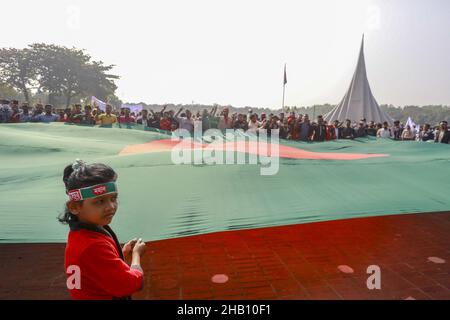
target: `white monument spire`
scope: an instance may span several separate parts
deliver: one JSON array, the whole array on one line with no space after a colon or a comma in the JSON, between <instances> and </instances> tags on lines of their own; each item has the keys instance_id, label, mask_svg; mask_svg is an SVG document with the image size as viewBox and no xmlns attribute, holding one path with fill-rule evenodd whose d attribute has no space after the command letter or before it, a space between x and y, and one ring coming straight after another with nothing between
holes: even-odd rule
<instances>
[{"instance_id":1,"label":"white monument spire","mask_svg":"<svg viewBox=\"0 0 450 320\"><path fill-rule=\"evenodd\" d=\"M344 121L347 119L354 121L358 121L365 118L368 122L373 120L375 123L387 121L390 125L394 121L384 112L380 108L371 91L367 77L364 53L364 34L363 36L358 61L357 66L348 90L341 102L328 113L323 118L330 123L335 120Z\"/></svg>"}]
</instances>

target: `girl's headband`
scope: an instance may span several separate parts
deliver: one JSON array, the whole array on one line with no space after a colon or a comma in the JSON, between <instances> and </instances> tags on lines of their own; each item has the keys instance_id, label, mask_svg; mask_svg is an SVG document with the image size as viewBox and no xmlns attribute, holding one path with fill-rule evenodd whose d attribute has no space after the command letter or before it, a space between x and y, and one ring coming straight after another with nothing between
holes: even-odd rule
<instances>
[{"instance_id":1,"label":"girl's headband","mask_svg":"<svg viewBox=\"0 0 450 320\"><path fill-rule=\"evenodd\" d=\"M114 182L108 182L106 183L100 184L88 187L77 189L69 190L67 193L71 201L81 201L87 199L94 198L108 194L114 193L118 192L117 184Z\"/></svg>"}]
</instances>

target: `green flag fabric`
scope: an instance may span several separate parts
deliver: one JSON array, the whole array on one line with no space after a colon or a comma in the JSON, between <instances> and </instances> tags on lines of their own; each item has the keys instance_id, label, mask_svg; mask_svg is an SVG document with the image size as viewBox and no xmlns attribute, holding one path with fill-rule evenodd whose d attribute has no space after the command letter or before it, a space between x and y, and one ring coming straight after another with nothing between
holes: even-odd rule
<instances>
[{"instance_id":1,"label":"green flag fabric","mask_svg":"<svg viewBox=\"0 0 450 320\"><path fill-rule=\"evenodd\" d=\"M63 168L78 158L90 163L98 162L110 165L118 174L119 208L112 225L122 240L140 236L146 241L222 231L381 215L445 211L450 210L450 146L442 144L369 139L341 140L319 143L306 143L291 141L280 141L280 147L298 150L307 154L331 154L331 158L280 158L279 173L269 176L260 175L260 165L241 165L173 164L169 148L160 148L158 143L171 138L167 133L137 126L104 128L61 124L24 123L20 124L1 124L0 129L0 243L49 243L66 241L68 227L60 224L56 218L63 210L67 198L62 180ZM384 155L352 160L332 159L334 154ZM147 149L139 149L141 145L152 145Z\"/></svg>"}]
</instances>

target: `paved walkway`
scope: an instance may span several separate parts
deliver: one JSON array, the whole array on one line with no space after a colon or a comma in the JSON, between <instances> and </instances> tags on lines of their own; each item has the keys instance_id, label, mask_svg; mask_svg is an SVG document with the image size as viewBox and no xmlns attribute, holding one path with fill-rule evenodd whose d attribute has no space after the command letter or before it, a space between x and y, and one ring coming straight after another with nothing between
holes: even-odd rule
<instances>
[{"instance_id":1,"label":"paved walkway","mask_svg":"<svg viewBox=\"0 0 450 320\"><path fill-rule=\"evenodd\" d=\"M146 285L143 291L135 295L134 299L450 299L450 213L437 213L376 217L304 224L298 225L226 232L151 242L143 261L143 267L146 274ZM63 264L64 244L0 245L0 299L65 299L69 297L66 291ZM378 265L381 271L381 290L368 290L366 283L368 276L367 267L371 265Z\"/></svg>"}]
</instances>

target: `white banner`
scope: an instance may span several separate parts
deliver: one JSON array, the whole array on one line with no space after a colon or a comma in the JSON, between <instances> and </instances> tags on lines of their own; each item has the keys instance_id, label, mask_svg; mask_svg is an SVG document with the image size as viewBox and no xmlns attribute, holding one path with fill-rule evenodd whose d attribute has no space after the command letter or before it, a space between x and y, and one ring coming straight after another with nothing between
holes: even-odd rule
<instances>
[{"instance_id":1,"label":"white banner","mask_svg":"<svg viewBox=\"0 0 450 320\"><path fill-rule=\"evenodd\" d=\"M409 118L408 116L408 119L405 125L405 129L409 124L411 131L415 131L417 134L420 130L420 126L416 124L415 123L410 116Z\"/></svg>"},{"instance_id":2,"label":"white banner","mask_svg":"<svg viewBox=\"0 0 450 320\"><path fill-rule=\"evenodd\" d=\"M94 96L92 96L91 101L92 106L93 108L97 107L101 110L104 111L106 111L106 103L98 99Z\"/></svg>"},{"instance_id":3,"label":"white banner","mask_svg":"<svg viewBox=\"0 0 450 320\"><path fill-rule=\"evenodd\" d=\"M143 110L143 106L141 105L136 105L122 104L122 107L120 108L126 108L130 109L130 113L134 112L135 114L136 115Z\"/></svg>"}]
</instances>

